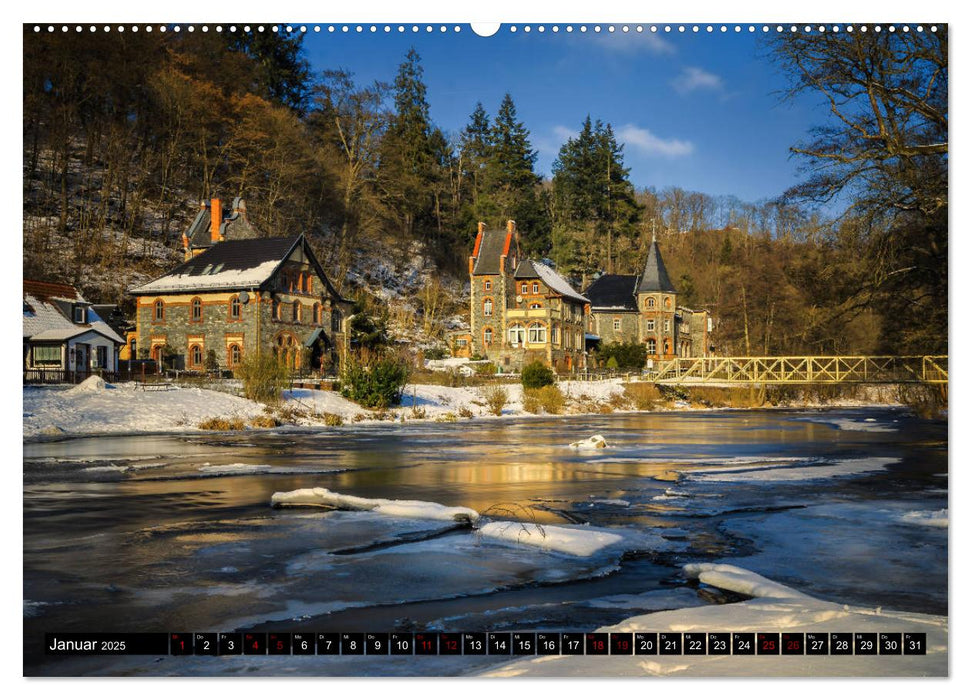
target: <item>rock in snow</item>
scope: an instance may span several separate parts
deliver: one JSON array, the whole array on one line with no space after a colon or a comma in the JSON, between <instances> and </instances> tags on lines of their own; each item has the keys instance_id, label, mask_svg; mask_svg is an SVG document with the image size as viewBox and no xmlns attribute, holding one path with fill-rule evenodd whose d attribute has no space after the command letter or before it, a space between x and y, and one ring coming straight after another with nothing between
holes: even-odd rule
<instances>
[{"instance_id":1,"label":"rock in snow","mask_svg":"<svg viewBox=\"0 0 971 700\"><path fill-rule=\"evenodd\" d=\"M570 447L574 449L600 449L608 447L603 435L595 435L584 440L571 443Z\"/></svg>"}]
</instances>

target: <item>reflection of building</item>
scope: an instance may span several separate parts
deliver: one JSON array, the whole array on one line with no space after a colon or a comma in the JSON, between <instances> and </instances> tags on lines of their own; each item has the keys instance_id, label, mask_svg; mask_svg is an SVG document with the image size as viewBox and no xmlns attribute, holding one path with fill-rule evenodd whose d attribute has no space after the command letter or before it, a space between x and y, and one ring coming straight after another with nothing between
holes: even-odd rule
<instances>
[{"instance_id":1,"label":"reflection of building","mask_svg":"<svg viewBox=\"0 0 971 700\"><path fill-rule=\"evenodd\" d=\"M707 311L694 311L677 305L677 293L666 270L657 242L653 239L644 269L640 275L602 275L592 283L584 293L590 300L587 319L587 333L602 344L635 342L646 345L648 359L656 360L705 355L708 348L709 316Z\"/></svg>"},{"instance_id":2,"label":"reflection of building","mask_svg":"<svg viewBox=\"0 0 971 700\"><path fill-rule=\"evenodd\" d=\"M329 370L346 347L350 303L339 295L329 281L303 235L280 238L262 238L246 218L245 205L237 198L230 213L223 210L219 200L205 204L183 237L185 262L165 275L130 291L136 297L137 355L180 368L200 370L215 366L231 369L239 365L243 358L253 352L272 352L284 358L291 367ZM214 219L211 214L214 210L222 213Z\"/></svg>"},{"instance_id":3,"label":"reflection of building","mask_svg":"<svg viewBox=\"0 0 971 700\"><path fill-rule=\"evenodd\" d=\"M582 368L584 363L584 305L589 301L548 265L520 257L517 229L514 221L509 221L505 230L487 231L481 222L469 264L471 287L471 307L469 341L470 355L491 359L503 370L519 369L528 362L539 360L561 372L567 372Z\"/></svg>"},{"instance_id":4,"label":"reflection of building","mask_svg":"<svg viewBox=\"0 0 971 700\"><path fill-rule=\"evenodd\" d=\"M124 341L98 314L91 303L86 302L75 288L69 285L23 280L23 345L25 378L70 380L83 378L93 371L118 371L118 348L124 345Z\"/></svg>"}]
</instances>

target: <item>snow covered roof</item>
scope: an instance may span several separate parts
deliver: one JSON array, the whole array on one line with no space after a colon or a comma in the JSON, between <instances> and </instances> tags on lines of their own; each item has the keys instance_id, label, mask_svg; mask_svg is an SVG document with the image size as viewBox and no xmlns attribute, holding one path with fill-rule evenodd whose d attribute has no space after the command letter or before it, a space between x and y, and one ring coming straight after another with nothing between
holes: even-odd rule
<instances>
[{"instance_id":1,"label":"snow covered roof","mask_svg":"<svg viewBox=\"0 0 971 700\"><path fill-rule=\"evenodd\" d=\"M102 320L75 288L69 285L24 280L23 307L23 337L43 341L62 341L90 331L94 331L120 344L125 344L124 340ZM74 323L69 315L75 305L86 306L86 323Z\"/></svg>"},{"instance_id":2,"label":"snow covered roof","mask_svg":"<svg viewBox=\"0 0 971 700\"><path fill-rule=\"evenodd\" d=\"M302 234L289 237L235 240L220 242L180 265L167 274L131 290L133 295L144 295L167 292L182 292L204 290L250 289L259 287L268 281L278 267L302 240Z\"/></svg>"},{"instance_id":3,"label":"snow covered roof","mask_svg":"<svg viewBox=\"0 0 971 700\"><path fill-rule=\"evenodd\" d=\"M589 303L589 299L578 292L565 279L549 266L533 260L525 260L520 263L515 272L514 277L518 279L538 277L555 293L568 298L585 303Z\"/></svg>"}]
</instances>

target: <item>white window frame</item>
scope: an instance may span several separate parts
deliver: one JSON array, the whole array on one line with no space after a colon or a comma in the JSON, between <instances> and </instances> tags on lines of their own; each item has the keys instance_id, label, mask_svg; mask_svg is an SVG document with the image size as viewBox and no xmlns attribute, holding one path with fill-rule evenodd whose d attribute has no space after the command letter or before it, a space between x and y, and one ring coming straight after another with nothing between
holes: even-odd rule
<instances>
[{"instance_id":1,"label":"white window frame","mask_svg":"<svg viewBox=\"0 0 971 700\"><path fill-rule=\"evenodd\" d=\"M654 331L655 329L655 323L654 319L648 319L646 322L646 329L649 331Z\"/></svg>"},{"instance_id":2,"label":"white window frame","mask_svg":"<svg viewBox=\"0 0 971 700\"><path fill-rule=\"evenodd\" d=\"M621 329L621 320L618 318L614 318L613 321L613 330L616 331L620 331Z\"/></svg>"},{"instance_id":3,"label":"white window frame","mask_svg":"<svg viewBox=\"0 0 971 700\"><path fill-rule=\"evenodd\" d=\"M521 346L525 344L526 334L526 329L521 325L517 324L510 327L508 330L507 336L510 344Z\"/></svg>"},{"instance_id":4,"label":"white window frame","mask_svg":"<svg viewBox=\"0 0 971 700\"><path fill-rule=\"evenodd\" d=\"M483 303L483 317L491 317L493 312L493 303L492 299L486 299Z\"/></svg>"},{"instance_id":5,"label":"white window frame","mask_svg":"<svg viewBox=\"0 0 971 700\"><path fill-rule=\"evenodd\" d=\"M546 342L547 335L545 326L539 324L535 324L528 327L528 342L532 344L545 344Z\"/></svg>"}]
</instances>

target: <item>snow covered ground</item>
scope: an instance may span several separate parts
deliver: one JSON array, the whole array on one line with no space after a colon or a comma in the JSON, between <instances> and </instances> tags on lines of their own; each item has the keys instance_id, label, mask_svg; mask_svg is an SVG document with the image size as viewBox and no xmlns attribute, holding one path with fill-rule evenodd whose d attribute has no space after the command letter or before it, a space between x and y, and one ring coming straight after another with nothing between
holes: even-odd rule
<instances>
[{"instance_id":1,"label":"snow covered ground","mask_svg":"<svg viewBox=\"0 0 971 700\"><path fill-rule=\"evenodd\" d=\"M239 418L247 422L265 412L262 404L229 394L206 389L173 387L166 391L146 391L137 389L134 383L105 384L87 383L73 387L23 387L23 438L28 439L60 436L111 433L178 432L197 430L199 423L210 418ZM338 415L344 423L370 424L381 421L461 421L460 413L477 417L496 418L487 411L482 387L460 388L421 384L406 386L400 406L380 414L366 409L332 391L297 389L285 392L283 413L290 409L298 413L295 422L301 425L325 425L323 414ZM582 397L602 402L623 391L620 379L589 382L564 381L558 384L568 399ZM518 383L505 386L509 398L502 416L530 415L522 409L523 389Z\"/></svg>"}]
</instances>

